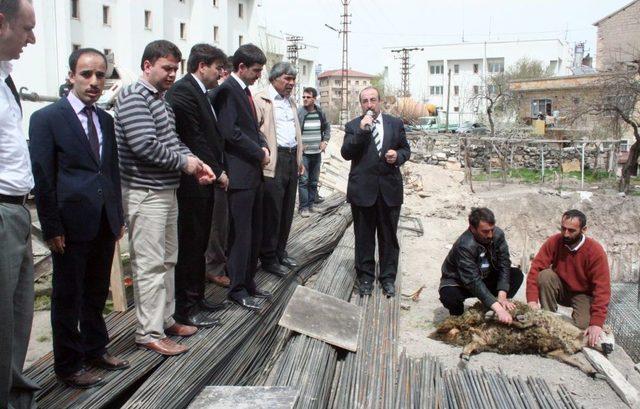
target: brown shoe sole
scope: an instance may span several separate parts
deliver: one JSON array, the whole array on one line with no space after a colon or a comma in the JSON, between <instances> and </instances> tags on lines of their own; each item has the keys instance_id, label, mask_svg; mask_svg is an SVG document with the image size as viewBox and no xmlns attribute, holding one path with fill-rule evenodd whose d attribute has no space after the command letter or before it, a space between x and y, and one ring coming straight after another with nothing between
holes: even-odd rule
<instances>
[{"instance_id":1,"label":"brown shoe sole","mask_svg":"<svg viewBox=\"0 0 640 409\"><path fill-rule=\"evenodd\" d=\"M70 380L58 377L58 381L66 385L67 386L74 388L83 389L89 389L94 387L101 386L104 382L104 381L101 377L98 382L90 384L80 384Z\"/></svg>"},{"instance_id":2,"label":"brown shoe sole","mask_svg":"<svg viewBox=\"0 0 640 409\"><path fill-rule=\"evenodd\" d=\"M184 347L178 350L170 351L166 350L162 350L156 349L145 344L136 343L137 347L140 349L150 350L150 351L166 356L174 356L179 355L188 351L189 349L188 347Z\"/></svg>"}]
</instances>

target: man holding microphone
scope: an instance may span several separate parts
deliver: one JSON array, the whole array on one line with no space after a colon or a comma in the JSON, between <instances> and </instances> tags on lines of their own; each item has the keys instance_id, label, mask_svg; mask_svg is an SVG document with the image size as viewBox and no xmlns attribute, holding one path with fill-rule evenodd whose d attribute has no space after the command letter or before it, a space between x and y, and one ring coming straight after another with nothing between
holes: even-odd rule
<instances>
[{"instance_id":1,"label":"man holding microphone","mask_svg":"<svg viewBox=\"0 0 640 409\"><path fill-rule=\"evenodd\" d=\"M399 167L410 158L410 150L402 121L398 118L381 113L381 104L379 91L373 87L366 87L360 92L359 99L364 114L346 124L344 140L341 150L343 158L351 161L347 193L347 200L351 205L354 223L355 243L355 263L361 296L372 294L375 277L375 238L377 233L379 252L379 281L385 294L390 297L395 296L395 279L397 272L399 253L399 244L396 235L401 206L403 202L403 181Z\"/></svg>"}]
</instances>

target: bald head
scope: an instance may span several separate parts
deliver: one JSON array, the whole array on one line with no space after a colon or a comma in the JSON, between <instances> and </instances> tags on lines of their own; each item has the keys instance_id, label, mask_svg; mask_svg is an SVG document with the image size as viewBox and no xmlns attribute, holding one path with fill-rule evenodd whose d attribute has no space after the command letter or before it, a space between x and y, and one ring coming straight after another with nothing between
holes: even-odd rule
<instances>
[{"instance_id":1,"label":"bald head","mask_svg":"<svg viewBox=\"0 0 640 409\"><path fill-rule=\"evenodd\" d=\"M35 15L33 7L29 0L0 0L0 61L6 61L20 58L20 54L27 45L35 43L35 36L33 30L35 27Z\"/></svg>"}]
</instances>

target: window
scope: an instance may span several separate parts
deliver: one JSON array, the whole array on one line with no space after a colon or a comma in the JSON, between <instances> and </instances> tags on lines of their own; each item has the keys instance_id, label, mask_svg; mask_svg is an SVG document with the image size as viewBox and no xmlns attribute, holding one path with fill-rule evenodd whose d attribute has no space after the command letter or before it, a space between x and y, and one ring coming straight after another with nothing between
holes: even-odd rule
<instances>
[{"instance_id":1,"label":"window","mask_svg":"<svg viewBox=\"0 0 640 409\"><path fill-rule=\"evenodd\" d=\"M356 80L355 83L355 85L359 85L359 80Z\"/></svg>"},{"instance_id":2,"label":"window","mask_svg":"<svg viewBox=\"0 0 640 409\"><path fill-rule=\"evenodd\" d=\"M430 74L443 74L444 70L444 66L441 64L433 64L435 65L430 65Z\"/></svg>"},{"instance_id":3,"label":"window","mask_svg":"<svg viewBox=\"0 0 640 409\"><path fill-rule=\"evenodd\" d=\"M218 7L218 2L217 0L213 0L212 3L213 7Z\"/></svg>"},{"instance_id":4,"label":"window","mask_svg":"<svg viewBox=\"0 0 640 409\"><path fill-rule=\"evenodd\" d=\"M479 73L479 64L473 64L473 73L475 74Z\"/></svg>"},{"instance_id":5,"label":"window","mask_svg":"<svg viewBox=\"0 0 640 409\"><path fill-rule=\"evenodd\" d=\"M75 51L80 49L81 47L81 45L79 44L72 44L72 51Z\"/></svg>"},{"instance_id":6,"label":"window","mask_svg":"<svg viewBox=\"0 0 640 409\"><path fill-rule=\"evenodd\" d=\"M103 25L110 25L110 7L108 6L103 6Z\"/></svg>"},{"instance_id":7,"label":"window","mask_svg":"<svg viewBox=\"0 0 640 409\"><path fill-rule=\"evenodd\" d=\"M365 86L370 84L366 81L363 81L363 85L365 85Z\"/></svg>"},{"instance_id":8,"label":"window","mask_svg":"<svg viewBox=\"0 0 640 409\"><path fill-rule=\"evenodd\" d=\"M504 72L504 64L501 62L495 62L493 63L489 63L488 66L488 71L491 73L500 73Z\"/></svg>"},{"instance_id":9,"label":"window","mask_svg":"<svg viewBox=\"0 0 640 409\"><path fill-rule=\"evenodd\" d=\"M144 13L144 25L145 29L150 30L151 30L151 11L149 10L145 10Z\"/></svg>"},{"instance_id":10,"label":"window","mask_svg":"<svg viewBox=\"0 0 640 409\"><path fill-rule=\"evenodd\" d=\"M457 96L459 95L459 86L455 85L454 88L454 95Z\"/></svg>"},{"instance_id":11,"label":"window","mask_svg":"<svg viewBox=\"0 0 640 409\"><path fill-rule=\"evenodd\" d=\"M238 6L238 16L239 18L243 18L244 16L243 4L241 3L239 3Z\"/></svg>"},{"instance_id":12,"label":"window","mask_svg":"<svg viewBox=\"0 0 640 409\"><path fill-rule=\"evenodd\" d=\"M341 80L334 80L334 85L337 86L341 86Z\"/></svg>"},{"instance_id":13,"label":"window","mask_svg":"<svg viewBox=\"0 0 640 409\"><path fill-rule=\"evenodd\" d=\"M103 51L105 55L106 56L112 53L112 50L108 48L104 48L106 49L103 49Z\"/></svg>"},{"instance_id":14,"label":"window","mask_svg":"<svg viewBox=\"0 0 640 409\"><path fill-rule=\"evenodd\" d=\"M213 29L213 40L214 42L218 42L219 40L219 26L214 26Z\"/></svg>"},{"instance_id":15,"label":"window","mask_svg":"<svg viewBox=\"0 0 640 409\"><path fill-rule=\"evenodd\" d=\"M302 65L302 74L303 76L307 74L307 69L306 65Z\"/></svg>"},{"instance_id":16,"label":"window","mask_svg":"<svg viewBox=\"0 0 640 409\"><path fill-rule=\"evenodd\" d=\"M454 112L459 112L459 107L458 106L454 106Z\"/></svg>"},{"instance_id":17,"label":"window","mask_svg":"<svg viewBox=\"0 0 640 409\"><path fill-rule=\"evenodd\" d=\"M497 95L497 89L496 85L492 85L492 84L487 86L487 91L489 95Z\"/></svg>"},{"instance_id":18,"label":"window","mask_svg":"<svg viewBox=\"0 0 640 409\"><path fill-rule=\"evenodd\" d=\"M180 23L179 28L180 35L180 39L185 40L186 38L186 23L182 23L184 22Z\"/></svg>"},{"instance_id":19,"label":"window","mask_svg":"<svg viewBox=\"0 0 640 409\"><path fill-rule=\"evenodd\" d=\"M351 85L351 80L348 80L348 85Z\"/></svg>"},{"instance_id":20,"label":"window","mask_svg":"<svg viewBox=\"0 0 640 409\"><path fill-rule=\"evenodd\" d=\"M180 64L180 71L181 75L184 75L185 73L186 61L185 59L181 59Z\"/></svg>"},{"instance_id":21,"label":"window","mask_svg":"<svg viewBox=\"0 0 640 409\"><path fill-rule=\"evenodd\" d=\"M479 94L479 86L475 85L473 87L473 95L476 96Z\"/></svg>"},{"instance_id":22,"label":"window","mask_svg":"<svg viewBox=\"0 0 640 409\"><path fill-rule=\"evenodd\" d=\"M626 140L621 140L620 143L620 152L628 152L629 150L628 141Z\"/></svg>"},{"instance_id":23,"label":"window","mask_svg":"<svg viewBox=\"0 0 640 409\"><path fill-rule=\"evenodd\" d=\"M459 64L454 64L454 74L459 74Z\"/></svg>"},{"instance_id":24,"label":"window","mask_svg":"<svg viewBox=\"0 0 640 409\"><path fill-rule=\"evenodd\" d=\"M79 9L79 0L71 0L71 18L75 19L79 19L80 18Z\"/></svg>"},{"instance_id":25,"label":"window","mask_svg":"<svg viewBox=\"0 0 640 409\"><path fill-rule=\"evenodd\" d=\"M552 101L549 99L534 99L531 103L531 117L536 118L540 114L547 115L551 115L552 111Z\"/></svg>"},{"instance_id":26,"label":"window","mask_svg":"<svg viewBox=\"0 0 640 409\"><path fill-rule=\"evenodd\" d=\"M244 42L243 35L239 35L238 38L238 45L239 43L238 47L239 46L243 45Z\"/></svg>"},{"instance_id":27,"label":"window","mask_svg":"<svg viewBox=\"0 0 640 409\"><path fill-rule=\"evenodd\" d=\"M443 91L443 86L430 86L430 95L442 95Z\"/></svg>"}]
</instances>

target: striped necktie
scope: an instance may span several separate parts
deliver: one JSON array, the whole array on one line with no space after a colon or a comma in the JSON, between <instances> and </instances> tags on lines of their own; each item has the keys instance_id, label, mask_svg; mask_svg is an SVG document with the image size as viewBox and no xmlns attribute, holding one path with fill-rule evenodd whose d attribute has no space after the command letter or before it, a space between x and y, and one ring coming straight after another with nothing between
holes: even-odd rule
<instances>
[{"instance_id":1,"label":"striped necktie","mask_svg":"<svg viewBox=\"0 0 640 409\"><path fill-rule=\"evenodd\" d=\"M379 132L377 128L377 124L379 124L379 120L373 120L372 135L375 143L378 154L379 155L380 155L382 147L382 140L380 136Z\"/></svg>"}]
</instances>

